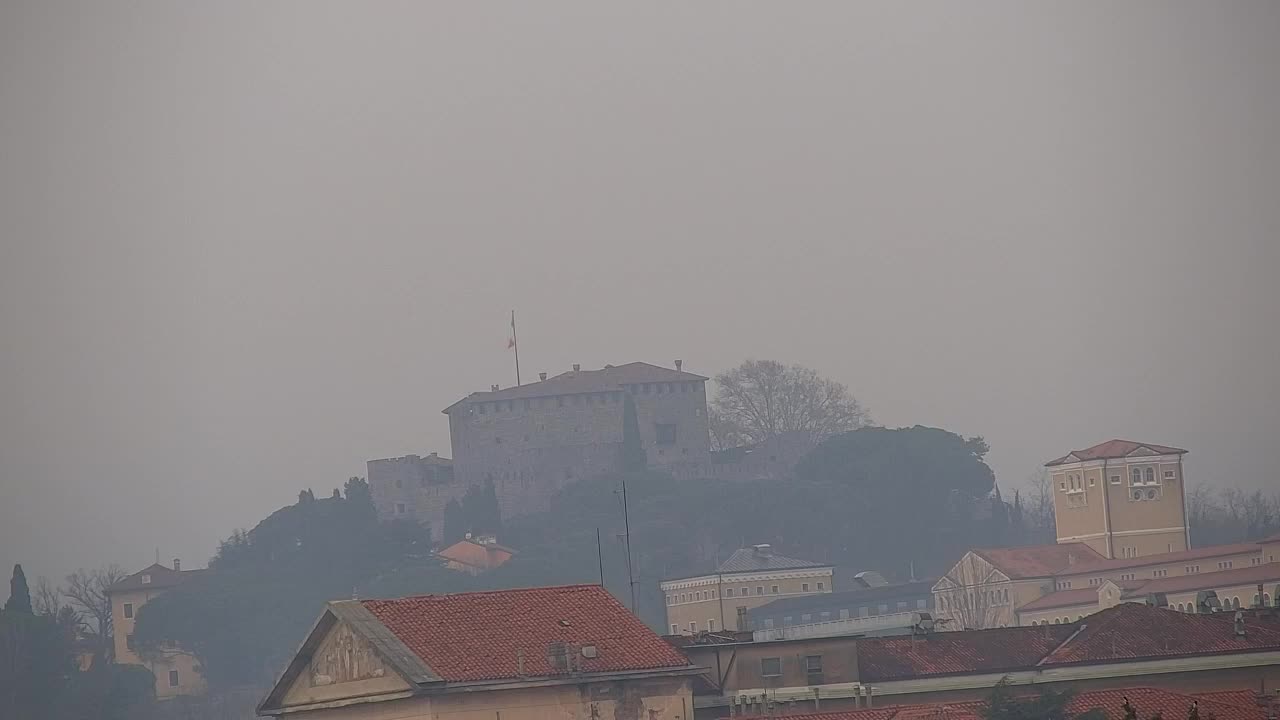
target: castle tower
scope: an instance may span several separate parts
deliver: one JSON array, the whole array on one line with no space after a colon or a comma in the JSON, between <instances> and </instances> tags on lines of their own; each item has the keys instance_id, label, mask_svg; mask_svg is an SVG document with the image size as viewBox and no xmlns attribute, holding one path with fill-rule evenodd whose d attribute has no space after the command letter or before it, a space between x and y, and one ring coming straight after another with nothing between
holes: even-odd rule
<instances>
[{"instance_id":1,"label":"castle tower","mask_svg":"<svg viewBox=\"0 0 1280 720\"><path fill-rule=\"evenodd\" d=\"M1186 517L1185 492L1182 457L1187 451L1179 448L1121 440L1111 440L1086 449L1075 451L1046 464L1052 483L1058 543L1083 542L1107 558L1127 558L1188 550L1190 546Z\"/></svg>"}]
</instances>

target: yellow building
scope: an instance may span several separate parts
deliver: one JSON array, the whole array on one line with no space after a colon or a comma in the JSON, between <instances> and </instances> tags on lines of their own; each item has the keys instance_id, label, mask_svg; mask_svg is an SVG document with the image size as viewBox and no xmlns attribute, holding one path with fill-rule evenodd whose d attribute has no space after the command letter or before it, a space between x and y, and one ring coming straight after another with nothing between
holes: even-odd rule
<instances>
[{"instance_id":1,"label":"yellow building","mask_svg":"<svg viewBox=\"0 0 1280 720\"><path fill-rule=\"evenodd\" d=\"M1127 558L1184 551L1190 547L1185 508L1185 484L1182 457L1187 451L1179 448L1122 440L1111 440L1086 449L1074 451L1046 464L1052 482L1058 543L1084 542L1106 558Z\"/></svg>"},{"instance_id":2,"label":"yellow building","mask_svg":"<svg viewBox=\"0 0 1280 720\"><path fill-rule=\"evenodd\" d=\"M641 720L692 720L692 682L702 670L652 632L599 585L581 585L380 600L331 602L259 710L260 715L321 720L596 720L610 718Z\"/></svg>"},{"instance_id":3,"label":"yellow building","mask_svg":"<svg viewBox=\"0 0 1280 720\"><path fill-rule=\"evenodd\" d=\"M1049 462L1058 532L1056 545L969 550L933 587L935 612L947 622L948 630L1072 622L1122 602L1145 602L1190 613L1274 605L1280 593L1280 535L1260 541L1193 549L1188 548L1182 449L1146 443L1112 440Z\"/></svg>"},{"instance_id":4,"label":"yellow building","mask_svg":"<svg viewBox=\"0 0 1280 720\"><path fill-rule=\"evenodd\" d=\"M123 579L109 589L112 606L112 623L114 634L115 663L143 665L153 672L156 679L156 698L163 699L184 695L202 694L206 686L195 657L174 645L167 645L144 657L135 651L133 635L137 614L141 607L155 597L205 571L202 570L181 571L180 561L175 559L173 568L155 564Z\"/></svg>"},{"instance_id":5,"label":"yellow building","mask_svg":"<svg viewBox=\"0 0 1280 720\"><path fill-rule=\"evenodd\" d=\"M832 592L833 566L791 558L776 554L767 543L737 550L712 573L664 581L660 586L665 596L667 624L671 634L694 633L702 631L746 630L746 611L783 598Z\"/></svg>"}]
</instances>

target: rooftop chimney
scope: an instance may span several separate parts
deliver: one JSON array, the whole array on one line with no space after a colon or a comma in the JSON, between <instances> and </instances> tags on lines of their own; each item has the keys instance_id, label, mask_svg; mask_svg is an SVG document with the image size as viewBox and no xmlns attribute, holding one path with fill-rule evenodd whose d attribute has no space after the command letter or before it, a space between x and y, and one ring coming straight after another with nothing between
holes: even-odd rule
<instances>
[{"instance_id":1,"label":"rooftop chimney","mask_svg":"<svg viewBox=\"0 0 1280 720\"><path fill-rule=\"evenodd\" d=\"M753 546L754 553L758 556L767 556L771 555L771 544L757 544Z\"/></svg>"},{"instance_id":2,"label":"rooftop chimney","mask_svg":"<svg viewBox=\"0 0 1280 720\"><path fill-rule=\"evenodd\" d=\"M545 372L540 372L539 375L539 380L544 382L547 378L547 373Z\"/></svg>"},{"instance_id":3,"label":"rooftop chimney","mask_svg":"<svg viewBox=\"0 0 1280 720\"><path fill-rule=\"evenodd\" d=\"M499 391L500 387L498 384L492 384L491 387L491 392L495 392Z\"/></svg>"},{"instance_id":4,"label":"rooftop chimney","mask_svg":"<svg viewBox=\"0 0 1280 720\"><path fill-rule=\"evenodd\" d=\"M181 562L179 558L173 558L173 569L176 571L181 571Z\"/></svg>"},{"instance_id":5,"label":"rooftop chimney","mask_svg":"<svg viewBox=\"0 0 1280 720\"><path fill-rule=\"evenodd\" d=\"M677 358L674 362L675 369L680 372L682 368L682 360Z\"/></svg>"},{"instance_id":6,"label":"rooftop chimney","mask_svg":"<svg viewBox=\"0 0 1280 720\"><path fill-rule=\"evenodd\" d=\"M573 371L576 372L580 371L581 365L575 362L572 366Z\"/></svg>"}]
</instances>

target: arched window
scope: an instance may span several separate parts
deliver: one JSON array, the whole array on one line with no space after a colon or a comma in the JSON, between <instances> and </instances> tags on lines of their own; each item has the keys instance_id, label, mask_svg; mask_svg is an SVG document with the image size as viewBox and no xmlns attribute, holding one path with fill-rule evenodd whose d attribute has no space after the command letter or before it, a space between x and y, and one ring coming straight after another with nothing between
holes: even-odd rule
<instances>
[{"instance_id":1,"label":"arched window","mask_svg":"<svg viewBox=\"0 0 1280 720\"><path fill-rule=\"evenodd\" d=\"M1145 479L1147 483L1154 483L1155 479L1154 472L1153 468L1149 467L1145 469Z\"/></svg>"},{"instance_id":2,"label":"arched window","mask_svg":"<svg viewBox=\"0 0 1280 720\"><path fill-rule=\"evenodd\" d=\"M1060 624L1060 619L1058 618L1054 618L1053 620L1053 624Z\"/></svg>"},{"instance_id":3,"label":"arched window","mask_svg":"<svg viewBox=\"0 0 1280 720\"><path fill-rule=\"evenodd\" d=\"M1142 476L1140 468L1133 468L1131 475L1131 480L1132 484L1136 485L1141 484L1141 480Z\"/></svg>"},{"instance_id":4,"label":"arched window","mask_svg":"<svg viewBox=\"0 0 1280 720\"><path fill-rule=\"evenodd\" d=\"M1180 603L1179 603L1177 607L1177 611L1180 612L1185 612L1185 608L1184 604Z\"/></svg>"}]
</instances>

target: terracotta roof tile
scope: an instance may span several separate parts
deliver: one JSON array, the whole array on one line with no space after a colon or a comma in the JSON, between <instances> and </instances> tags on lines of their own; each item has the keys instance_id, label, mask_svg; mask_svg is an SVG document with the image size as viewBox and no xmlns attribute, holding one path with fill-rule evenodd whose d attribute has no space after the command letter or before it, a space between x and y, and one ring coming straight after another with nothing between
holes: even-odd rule
<instances>
[{"instance_id":1,"label":"terracotta roof tile","mask_svg":"<svg viewBox=\"0 0 1280 720\"><path fill-rule=\"evenodd\" d=\"M1044 577L1076 571L1076 566L1106 561L1104 557L1084 543L1075 542L1049 545L972 550L978 555L1013 579Z\"/></svg>"},{"instance_id":2,"label":"terracotta roof tile","mask_svg":"<svg viewBox=\"0 0 1280 720\"><path fill-rule=\"evenodd\" d=\"M1099 556L1083 561L1076 567L1067 568L1062 574L1072 574L1174 563L1257 552L1261 549L1257 543L1250 542L1228 545L1210 546L1177 552L1142 556L1134 558L1121 558L1109 559Z\"/></svg>"},{"instance_id":3,"label":"terracotta roof tile","mask_svg":"<svg viewBox=\"0 0 1280 720\"><path fill-rule=\"evenodd\" d=\"M860 679L864 682L880 682L892 680L956 674L994 673L1032 667L1075 632L1075 625L1044 625L1040 626L935 633L921 637L899 636L860 639L856 645Z\"/></svg>"},{"instance_id":4,"label":"terracotta roof tile","mask_svg":"<svg viewBox=\"0 0 1280 720\"><path fill-rule=\"evenodd\" d=\"M1186 454L1186 450L1174 447L1117 439L1113 439L1085 449L1073 451L1067 455L1048 462L1045 466L1054 466L1079 461L1087 461L1101 459L1126 458L1138 448L1146 448L1159 455Z\"/></svg>"},{"instance_id":5,"label":"terracotta roof tile","mask_svg":"<svg viewBox=\"0 0 1280 720\"><path fill-rule=\"evenodd\" d=\"M1075 606L1089 604L1098 604L1098 587L1090 587L1089 588L1073 589L1057 591L1038 598L1017 608L1019 612Z\"/></svg>"},{"instance_id":6,"label":"terracotta roof tile","mask_svg":"<svg viewBox=\"0 0 1280 720\"><path fill-rule=\"evenodd\" d=\"M110 587L108 592L113 593L131 590L148 589L157 589L173 587L200 576L207 571L203 569L178 571L160 564L154 564L122 579ZM149 582L143 583L143 576L148 576Z\"/></svg>"},{"instance_id":7,"label":"terracotta roof tile","mask_svg":"<svg viewBox=\"0 0 1280 720\"><path fill-rule=\"evenodd\" d=\"M1141 586L1141 593L1161 592L1165 593L1182 592L1193 590L1214 589L1235 585L1280 582L1280 563L1268 563L1259 565L1227 570L1150 580ZM1274 588L1268 587L1264 591L1270 594Z\"/></svg>"},{"instance_id":8,"label":"terracotta roof tile","mask_svg":"<svg viewBox=\"0 0 1280 720\"><path fill-rule=\"evenodd\" d=\"M1251 627L1245 637L1236 636L1232 626L1208 616L1182 613L1135 603L1122 603L1092 615L1078 623L1058 627L1082 628L1080 633L1044 657L1039 664L1046 666L1119 662L1166 657L1193 656L1280 650L1280 630L1258 626Z\"/></svg>"},{"instance_id":9,"label":"terracotta roof tile","mask_svg":"<svg viewBox=\"0 0 1280 720\"><path fill-rule=\"evenodd\" d=\"M1135 687L1083 692L1072 699L1066 709L1072 716L1096 708L1102 712L1108 720L1122 720L1125 714L1123 707L1127 699L1141 718L1160 716L1171 718L1184 718L1193 703L1198 703L1202 717L1210 716L1222 720L1266 720L1267 712L1256 704L1243 704L1233 695L1220 698L1215 695L1189 695L1156 688ZM815 714L790 715L786 720L981 720L986 701L922 704ZM1035 697L1031 692L1026 697Z\"/></svg>"},{"instance_id":10,"label":"terracotta roof tile","mask_svg":"<svg viewBox=\"0 0 1280 720\"><path fill-rule=\"evenodd\" d=\"M392 600L366 600L361 603L435 673L450 683L519 678L519 657L523 652L525 676L547 676L559 674L548 658L548 646L563 642L573 647L596 646L597 657L587 658L571 648L571 655L585 673L617 672L689 667L689 660L678 650L662 640L601 587L594 585L569 586L411 597Z\"/></svg>"}]
</instances>

